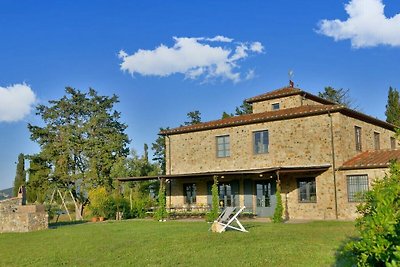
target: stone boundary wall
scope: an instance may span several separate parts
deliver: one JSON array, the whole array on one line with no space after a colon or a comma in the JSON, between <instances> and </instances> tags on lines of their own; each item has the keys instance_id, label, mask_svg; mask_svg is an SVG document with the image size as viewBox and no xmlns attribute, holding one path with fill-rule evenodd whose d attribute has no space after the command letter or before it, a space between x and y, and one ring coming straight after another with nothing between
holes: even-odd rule
<instances>
[{"instance_id":1,"label":"stone boundary wall","mask_svg":"<svg viewBox=\"0 0 400 267\"><path fill-rule=\"evenodd\" d=\"M0 201L0 233L7 232L27 232L31 231L47 229L48 227L48 215L45 209L44 205L22 205L22 198L18 197Z\"/></svg>"}]
</instances>

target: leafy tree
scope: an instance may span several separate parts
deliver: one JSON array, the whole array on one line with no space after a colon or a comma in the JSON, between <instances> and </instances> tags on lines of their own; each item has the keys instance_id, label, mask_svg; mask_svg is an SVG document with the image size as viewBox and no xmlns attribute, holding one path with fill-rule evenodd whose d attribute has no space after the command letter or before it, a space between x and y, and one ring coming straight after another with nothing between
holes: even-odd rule
<instances>
[{"instance_id":1,"label":"leafy tree","mask_svg":"<svg viewBox=\"0 0 400 267\"><path fill-rule=\"evenodd\" d=\"M114 106L118 101L116 94L111 97L98 95L94 89L89 89L88 94L67 86L65 96L58 100L50 100L48 106L40 105L36 107L37 113L42 119L44 123L43 127L29 124L28 128L31 133L31 139L39 144L41 149L39 156L46 161L51 170L49 176L58 186L71 190L75 203L76 219L82 219L83 208L88 204L87 192L91 189L102 185L111 191L112 185L111 170L118 158L126 156L129 152L126 147L129 142L128 136L124 132L127 126L119 121L120 113L114 110Z\"/></svg>"},{"instance_id":2,"label":"leafy tree","mask_svg":"<svg viewBox=\"0 0 400 267\"><path fill-rule=\"evenodd\" d=\"M252 105L248 103L245 101L243 101L242 106L241 104L238 108L237 106L235 110L235 115L239 116L240 115L251 114L253 112Z\"/></svg>"},{"instance_id":3,"label":"leafy tree","mask_svg":"<svg viewBox=\"0 0 400 267\"><path fill-rule=\"evenodd\" d=\"M318 95L319 97L323 98L332 102L334 102L349 108L354 108L353 105L353 100L350 98L349 93L349 89L344 89L342 88L338 89L328 86L329 87L325 87L323 92L319 92Z\"/></svg>"},{"instance_id":4,"label":"leafy tree","mask_svg":"<svg viewBox=\"0 0 400 267\"><path fill-rule=\"evenodd\" d=\"M115 178L122 177L151 176L159 175L161 171L157 163L149 162L148 158L147 143L144 146L144 153L142 157L139 157L135 150L132 149L130 155L125 158L120 158L112 168L111 177ZM151 204L150 191L156 192L159 187L159 181L137 181L135 182L123 183L124 192L129 192L129 202L132 214L136 217L143 217L145 214L146 205Z\"/></svg>"},{"instance_id":5,"label":"leafy tree","mask_svg":"<svg viewBox=\"0 0 400 267\"><path fill-rule=\"evenodd\" d=\"M145 151L142 157L138 156L137 152L133 148L128 157L122 157L118 159L112 168L111 173L111 178L125 177L148 176L154 176L160 174L160 169L157 163L149 162L148 157L148 153L146 150L148 146L145 143Z\"/></svg>"},{"instance_id":6,"label":"leafy tree","mask_svg":"<svg viewBox=\"0 0 400 267\"><path fill-rule=\"evenodd\" d=\"M224 111L222 114L221 118L223 119L232 117L235 115L231 113L230 114Z\"/></svg>"},{"instance_id":7,"label":"leafy tree","mask_svg":"<svg viewBox=\"0 0 400 267\"><path fill-rule=\"evenodd\" d=\"M365 194L365 203L361 204L357 207L358 211L362 216L356 220L356 226L359 231L360 237L358 240L349 242L345 247L345 254L359 266L399 266L400 260L400 163L393 162L391 165L389 174L381 180L376 181L372 189Z\"/></svg>"},{"instance_id":8,"label":"leafy tree","mask_svg":"<svg viewBox=\"0 0 400 267\"><path fill-rule=\"evenodd\" d=\"M166 174L166 147L165 136L159 135L155 142L153 143L152 144L152 150L154 151L153 158L154 161L158 162L160 169L161 167L161 172L162 174ZM162 128L161 126L160 131L169 130L169 127L165 128Z\"/></svg>"},{"instance_id":9,"label":"leafy tree","mask_svg":"<svg viewBox=\"0 0 400 267\"><path fill-rule=\"evenodd\" d=\"M386 107L385 116L386 114L386 121L394 125L399 126L400 126L400 98L398 90L395 88L390 87L389 90L388 95L388 99Z\"/></svg>"},{"instance_id":10,"label":"leafy tree","mask_svg":"<svg viewBox=\"0 0 400 267\"><path fill-rule=\"evenodd\" d=\"M246 102L247 101L242 101L244 102L239 106L235 108L235 113L228 113L224 111L222 114L222 119L231 117L236 116L244 115L246 114L250 114L253 112L252 105Z\"/></svg>"},{"instance_id":11,"label":"leafy tree","mask_svg":"<svg viewBox=\"0 0 400 267\"><path fill-rule=\"evenodd\" d=\"M16 174L14 182L13 192L14 196L17 196L18 195L18 191L20 187L20 186L25 185L26 181L26 177L25 166L24 168L25 163L24 154L20 153L18 157L18 162L16 168Z\"/></svg>"},{"instance_id":12,"label":"leafy tree","mask_svg":"<svg viewBox=\"0 0 400 267\"><path fill-rule=\"evenodd\" d=\"M197 124L201 123L201 115L200 111L196 110L197 111L188 112L187 115L187 119L188 117L189 121L184 122L184 126Z\"/></svg>"},{"instance_id":13,"label":"leafy tree","mask_svg":"<svg viewBox=\"0 0 400 267\"><path fill-rule=\"evenodd\" d=\"M46 160L42 159L39 155L32 155L27 157L30 162L30 166L28 170L29 178L27 185L27 200L32 203L34 202L43 203L46 198L46 194L50 187L50 184L48 179L51 172L51 170Z\"/></svg>"}]
</instances>

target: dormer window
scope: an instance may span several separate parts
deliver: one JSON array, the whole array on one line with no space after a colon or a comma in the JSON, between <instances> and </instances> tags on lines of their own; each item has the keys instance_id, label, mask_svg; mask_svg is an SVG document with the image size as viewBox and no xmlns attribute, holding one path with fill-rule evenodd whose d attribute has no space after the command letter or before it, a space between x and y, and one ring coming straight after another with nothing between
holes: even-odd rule
<instances>
[{"instance_id":1,"label":"dormer window","mask_svg":"<svg viewBox=\"0 0 400 267\"><path fill-rule=\"evenodd\" d=\"M279 110L280 108L280 104L278 103L273 103L272 106L272 110Z\"/></svg>"}]
</instances>

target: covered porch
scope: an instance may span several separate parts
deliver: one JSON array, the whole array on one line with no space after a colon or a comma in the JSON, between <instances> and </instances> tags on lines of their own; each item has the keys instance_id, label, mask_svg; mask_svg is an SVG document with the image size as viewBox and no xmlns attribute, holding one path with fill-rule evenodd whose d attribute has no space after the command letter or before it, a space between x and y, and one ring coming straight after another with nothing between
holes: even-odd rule
<instances>
[{"instance_id":1,"label":"covered porch","mask_svg":"<svg viewBox=\"0 0 400 267\"><path fill-rule=\"evenodd\" d=\"M191 212L200 214L205 213L211 208L212 198L211 189L214 175L218 180L219 204L221 208L229 206L246 206L245 212L261 217L272 217L275 210L276 204L276 189L278 184L280 185L282 201L284 208L284 215L286 219L291 218L291 213L295 213L299 210L298 203L307 205L302 205L301 209L316 209L317 197L317 192L316 185L320 175L329 169L331 165L320 165L318 166L291 166L247 170L225 171L184 174L119 178L119 182L159 179L161 183L165 183L166 189L166 198L167 210L174 213L184 212L183 213Z\"/></svg>"}]
</instances>

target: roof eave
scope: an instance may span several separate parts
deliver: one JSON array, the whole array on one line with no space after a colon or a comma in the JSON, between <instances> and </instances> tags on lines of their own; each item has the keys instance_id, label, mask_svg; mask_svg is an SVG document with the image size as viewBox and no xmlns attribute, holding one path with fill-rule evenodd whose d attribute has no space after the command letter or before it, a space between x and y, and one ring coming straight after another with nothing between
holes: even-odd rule
<instances>
[{"instance_id":1,"label":"roof eave","mask_svg":"<svg viewBox=\"0 0 400 267\"><path fill-rule=\"evenodd\" d=\"M362 165L346 166L342 166L337 169L338 170L353 170L370 169L384 169L389 168L389 164L375 164L373 165Z\"/></svg>"},{"instance_id":2,"label":"roof eave","mask_svg":"<svg viewBox=\"0 0 400 267\"><path fill-rule=\"evenodd\" d=\"M218 125L206 126L202 128L192 128L177 130L181 128L170 129L172 130L163 131L158 134L163 135L172 135L185 133L203 131L207 130L225 128L235 126L247 125L256 123L260 123L272 121L276 121L288 119L299 118L311 116L316 116L330 113L335 112L339 112L342 108L341 106L337 106L330 109L325 109L317 110L307 113L297 113L286 115L273 117L263 118L257 118L252 120L246 121L241 121L229 123Z\"/></svg>"},{"instance_id":3,"label":"roof eave","mask_svg":"<svg viewBox=\"0 0 400 267\"><path fill-rule=\"evenodd\" d=\"M324 165L300 166L288 166L274 167L258 169L237 170L231 171L214 171L198 173L190 173L170 175L147 176L129 177L117 178L115 179L121 182L150 180L165 179L173 179L192 178L211 177L215 175L220 176L236 175L251 174L259 175L276 172L278 171L283 173L290 172L318 172L325 171L332 166L329 164L322 164Z\"/></svg>"}]
</instances>

